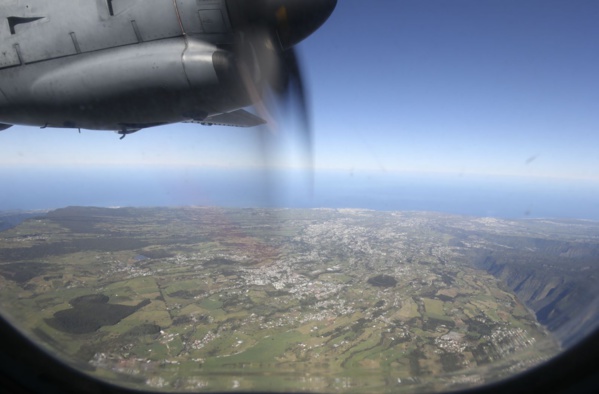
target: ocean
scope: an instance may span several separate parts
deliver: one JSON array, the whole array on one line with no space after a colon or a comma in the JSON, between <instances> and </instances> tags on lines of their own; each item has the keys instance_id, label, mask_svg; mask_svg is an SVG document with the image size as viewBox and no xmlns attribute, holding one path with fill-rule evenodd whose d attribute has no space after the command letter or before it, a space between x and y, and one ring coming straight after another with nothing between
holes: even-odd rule
<instances>
[{"instance_id":1,"label":"ocean","mask_svg":"<svg viewBox=\"0 0 599 394\"><path fill-rule=\"evenodd\" d=\"M434 211L465 215L507 218L536 218L543 217L599 220L599 183L587 181L468 175L397 173L377 171L314 171L313 182L309 173L298 171L278 171L196 168L101 168L5 168L0 171L0 210L54 209L72 205L113 207L118 206L205 206L315 208L357 208L392 211Z\"/></svg>"}]
</instances>

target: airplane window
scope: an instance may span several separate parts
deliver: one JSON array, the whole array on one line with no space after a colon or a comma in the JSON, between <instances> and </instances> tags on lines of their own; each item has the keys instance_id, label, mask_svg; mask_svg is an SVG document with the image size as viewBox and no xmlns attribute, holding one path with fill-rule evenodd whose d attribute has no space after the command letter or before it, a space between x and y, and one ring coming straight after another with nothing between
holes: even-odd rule
<instances>
[{"instance_id":1,"label":"airplane window","mask_svg":"<svg viewBox=\"0 0 599 394\"><path fill-rule=\"evenodd\" d=\"M596 331L599 324L599 155L599 77L599 4L595 1L398 1L318 0L166 2L123 2L115 16L104 21L97 15L113 14L113 2L72 5L66 1L24 3L10 0L0 7L0 20L12 21L0 41L0 315L46 353L89 376L127 388L150 391L365 392L442 392L488 385L542 366ZM65 8L74 6L81 17L71 25L56 22L69 16Z\"/></svg>"}]
</instances>

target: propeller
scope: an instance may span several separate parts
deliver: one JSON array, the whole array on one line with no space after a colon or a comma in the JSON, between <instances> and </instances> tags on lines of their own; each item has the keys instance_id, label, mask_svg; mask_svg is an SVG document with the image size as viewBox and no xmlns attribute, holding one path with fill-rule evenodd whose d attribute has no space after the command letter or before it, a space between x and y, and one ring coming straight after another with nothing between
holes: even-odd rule
<instances>
[{"instance_id":1,"label":"propeller","mask_svg":"<svg viewBox=\"0 0 599 394\"><path fill-rule=\"evenodd\" d=\"M283 104L285 109L293 109L297 117L308 168L312 169L312 129L307 96L299 60L294 46L319 28L329 18L335 7L338 0L227 0L227 6L235 36L233 54L238 73L248 98L254 105L259 116L267 121L271 130L276 130L278 126L272 111L273 104Z\"/></svg>"}]
</instances>

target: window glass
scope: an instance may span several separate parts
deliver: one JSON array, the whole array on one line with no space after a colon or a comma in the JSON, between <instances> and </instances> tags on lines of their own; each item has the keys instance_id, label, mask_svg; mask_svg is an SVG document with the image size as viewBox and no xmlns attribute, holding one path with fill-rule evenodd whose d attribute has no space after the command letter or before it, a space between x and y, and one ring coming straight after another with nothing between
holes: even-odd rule
<instances>
[{"instance_id":1,"label":"window glass","mask_svg":"<svg viewBox=\"0 0 599 394\"><path fill-rule=\"evenodd\" d=\"M598 77L599 2L591 1L390 1L370 2L342 0L327 22L297 47L310 100L313 129L313 166L309 167L300 115L281 106L268 107L278 126L249 128L176 124L148 128L123 138L105 131L16 126L0 131L0 312L42 348L91 375L129 387L175 391L308 391L431 392L478 386L512 376L547 361L595 330L598 319L599 232ZM261 108L248 110L262 117Z\"/></svg>"}]
</instances>

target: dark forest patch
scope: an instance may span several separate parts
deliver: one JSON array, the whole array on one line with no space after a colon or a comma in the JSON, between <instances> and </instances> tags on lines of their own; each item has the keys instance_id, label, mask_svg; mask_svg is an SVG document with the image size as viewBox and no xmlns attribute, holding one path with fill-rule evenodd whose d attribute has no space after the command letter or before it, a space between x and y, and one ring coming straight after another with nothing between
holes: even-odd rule
<instances>
[{"instance_id":1,"label":"dark forest patch","mask_svg":"<svg viewBox=\"0 0 599 394\"><path fill-rule=\"evenodd\" d=\"M441 362L445 372L453 372L462 369L462 364L460 355L453 353L444 353L440 355Z\"/></svg>"},{"instance_id":2,"label":"dark forest patch","mask_svg":"<svg viewBox=\"0 0 599 394\"><path fill-rule=\"evenodd\" d=\"M173 318L172 322L173 326L188 324L193 322L191 316L187 315L181 315L183 316L178 316Z\"/></svg>"},{"instance_id":3,"label":"dark forest patch","mask_svg":"<svg viewBox=\"0 0 599 394\"><path fill-rule=\"evenodd\" d=\"M447 320L438 319L430 317L428 317L425 321L423 325L423 329L429 331L433 331L437 329L439 327L443 325L447 328L452 328L455 326L455 322Z\"/></svg>"},{"instance_id":4,"label":"dark forest patch","mask_svg":"<svg viewBox=\"0 0 599 394\"><path fill-rule=\"evenodd\" d=\"M70 301L73 308L56 312L53 318L49 319L45 319L46 323L57 330L73 334L81 334L94 332L103 326L116 324L121 320L135 312L139 309L149 304L151 300L145 300L134 306L114 304L108 303L108 297L100 294L95 294L78 297Z\"/></svg>"},{"instance_id":5,"label":"dark forest patch","mask_svg":"<svg viewBox=\"0 0 599 394\"><path fill-rule=\"evenodd\" d=\"M66 254L92 250L98 251L113 252L125 250L132 250L142 248L148 246L148 242L132 238L118 238L105 237L101 238L83 238L75 239L69 242L59 242L41 245L36 245L26 248L9 248L0 250L0 261L12 262L15 261L39 259L45 258L49 256L58 256Z\"/></svg>"},{"instance_id":6,"label":"dark forest patch","mask_svg":"<svg viewBox=\"0 0 599 394\"><path fill-rule=\"evenodd\" d=\"M228 268L224 268L220 270L220 272L223 276L228 277L234 276L238 275L239 272L236 270Z\"/></svg>"},{"instance_id":7,"label":"dark forest patch","mask_svg":"<svg viewBox=\"0 0 599 394\"><path fill-rule=\"evenodd\" d=\"M43 275L48 272L48 264L37 262L20 262L14 263L4 264L0 266L0 274L6 279L14 281L20 285L24 284L33 278L39 275Z\"/></svg>"},{"instance_id":8,"label":"dark forest patch","mask_svg":"<svg viewBox=\"0 0 599 394\"><path fill-rule=\"evenodd\" d=\"M266 294L270 297L282 297L289 296L291 293L289 291L283 290L266 290Z\"/></svg>"},{"instance_id":9,"label":"dark forest patch","mask_svg":"<svg viewBox=\"0 0 599 394\"><path fill-rule=\"evenodd\" d=\"M482 365L491 363L495 359L499 359L502 357L493 346L487 343L481 343L474 348L470 348L470 350L474 356L475 360L478 365Z\"/></svg>"},{"instance_id":10,"label":"dark forest patch","mask_svg":"<svg viewBox=\"0 0 599 394\"><path fill-rule=\"evenodd\" d=\"M423 352L419 350L414 350L408 355L411 374L411 375L416 377L421 375L423 371L420 365L420 359L421 359L425 358Z\"/></svg>"},{"instance_id":11,"label":"dark forest patch","mask_svg":"<svg viewBox=\"0 0 599 394\"><path fill-rule=\"evenodd\" d=\"M395 287L397 283L397 280L391 276L383 274L373 277L369 278L367 282L372 285L378 287Z\"/></svg>"},{"instance_id":12,"label":"dark forest patch","mask_svg":"<svg viewBox=\"0 0 599 394\"><path fill-rule=\"evenodd\" d=\"M122 335L120 339L127 341L137 338L141 336L150 335L156 335L160 333L161 327L157 325L147 323L149 324L144 324L134 327Z\"/></svg>"},{"instance_id":13,"label":"dark forest patch","mask_svg":"<svg viewBox=\"0 0 599 394\"><path fill-rule=\"evenodd\" d=\"M454 298L446 295L440 294L435 294L434 297L444 302L454 301Z\"/></svg>"},{"instance_id":14,"label":"dark forest patch","mask_svg":"<svg viewBox=\"0 0 599 394\"><path fill-rule=\"evenodd\" d=\"M476 333L480 335L490 335L493 331L494 325L492 324L488 324L478 320L472 319L466 319L465 322L468 326L468 331L473 334Z\"/></svg>"},{"instance_id":15,"label":"dark forest patch","mask_svg":"<svg viewBox=\"0 0 599 394\"><path fill-rule=\"evenodd\" d=\"M135 217L135 213L129 208L112 209L110 208L84 207L68 207L49 212L46 216L47 219L75 233L87 233L91 234L102 233L107 232L97 226L104 223L113 224L120 223L123 219L130 220Z\"/></svg>"},{"instance_id":16,"label":"dark forest patch","mask_svg":"<svg viewBox=\"0 0 599 394\"><path fill-rule=\"evenodd\" d=\"M170 258L175 256L175 254L166 250L162 249L154 249L152 250L144 250L140 251L140 254L150 259L155 259Z\"/></svg>"},{"instance_id":17,"label":"dark forest patch","mask_svg":"<svg viewBox=\"0 0 599 394\"><path fill-rule=\"evenodd\" d=\"M0 212L0 232L17 226L21 223L31 218L37 218L42 219L45 214L41 212L29 213L24 212L12 213Z\"/></svg>"}]
</instances>

